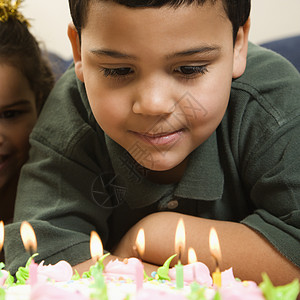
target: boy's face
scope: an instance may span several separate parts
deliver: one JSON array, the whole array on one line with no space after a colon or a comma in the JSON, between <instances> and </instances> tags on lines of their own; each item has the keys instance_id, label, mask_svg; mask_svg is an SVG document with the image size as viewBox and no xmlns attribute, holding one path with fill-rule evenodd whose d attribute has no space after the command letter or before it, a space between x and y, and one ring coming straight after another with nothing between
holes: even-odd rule
<instances>
[{"instance_id":1,"label":"boy's face","mask_svg":"<svg viewBox=\"0 0 300 300\"><path fill-rule=\"evenodd\" d=\"M239 32L235 51L233 47L232 26L219 0L214 6L209 2L202 6L193 5L180 7L176 9L167 7L159 8L130 8L106 1L90 4L86 25L82 30L80 46L74 29L69 28L69 35L73 47L76 72L78 78L84 82L91 107L97 121L104 131L131 154L136 161L145 167L157 171L170 170L185 160L191 152L208 138L216 129L224 115L228 103L232 78L240 76L244 72L247 34L243 31Z\"/></svg>"}]
</instances>

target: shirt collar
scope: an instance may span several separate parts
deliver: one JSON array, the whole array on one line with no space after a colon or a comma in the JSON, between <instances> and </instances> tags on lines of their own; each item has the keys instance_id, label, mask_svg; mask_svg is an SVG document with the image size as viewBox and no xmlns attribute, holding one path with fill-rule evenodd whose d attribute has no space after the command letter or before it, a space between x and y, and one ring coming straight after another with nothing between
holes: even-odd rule
<instances>
[{"instance_id":1,"label":"shirt collar","mask_svg":"<svg viewBox=\"0 0 300 300\"><path fill-rule=\"evenodd\" d=\"M197 199L211 201L220 199L223 193L224 183L224 174L220 163L216 132L214 132L208 139L191 153L188 165L183 177L176 188L174 195L181 198Z\"/></svg>"},{"instance_id":2,"label":"shirt collar","mask_svg":"<svg viewBox=\"0 0 300 300\"><path fill-rule=\"evenodd\" d=\"M178 185L172 184L159 184L151 182L139 173L138 168L141 168L134 160L127 151L105 134L106 143L108 150L115 173L121 180L120 184L125 185L125 192L124 199L131 208L138 208L150 205L165 198L172 198L172 196L181 198L210 201L220 199L222 194L224 182L224 176L221 165L220 165L216 133L214 132L206 141L190 154L190 158L184 176Z\"/></svg>"}]
</instances>

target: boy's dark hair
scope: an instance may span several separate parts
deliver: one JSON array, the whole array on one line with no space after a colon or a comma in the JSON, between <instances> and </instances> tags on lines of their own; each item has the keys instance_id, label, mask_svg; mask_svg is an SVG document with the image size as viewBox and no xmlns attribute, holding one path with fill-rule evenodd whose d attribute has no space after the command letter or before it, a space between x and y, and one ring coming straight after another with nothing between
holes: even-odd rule
<instances>
[{"instance_id":1,"label":"boy's dark hair","mask_svg":"<svg viewBox=\"0 0 300 300\"><path fill-rule=\"evenodd\" d=\"M86 24L86 19L88 7L90 3L94 2L107 1L111 1L129 7L160 7L165 6L178 7L184 4L188 5L197 2L200 6L209 1L213 4L220 0L69 0L70 10L73 22L80 37L81 30ZM236 37L239 27L244 25L248 18L250 13L251 4L251 0L222 0L223 4L226 13L233 26L233 38L235 42Z\"/></svg>"},{"instance_id":2,"label":"boy's dark hair","mask_svg":"<svg viewBox=\"0 0 300 300\"><path fill-rule=\"evenodd\" d=\"M30 33L26 23L20 21L15 18L10 18L4 22L0 22L0 64L7 63L19 69L27 79L31 88L35 94L37 110L40 111L54 84L54 76L46 58L43 54L35 37Z\"/></svg>"}]
</instances>

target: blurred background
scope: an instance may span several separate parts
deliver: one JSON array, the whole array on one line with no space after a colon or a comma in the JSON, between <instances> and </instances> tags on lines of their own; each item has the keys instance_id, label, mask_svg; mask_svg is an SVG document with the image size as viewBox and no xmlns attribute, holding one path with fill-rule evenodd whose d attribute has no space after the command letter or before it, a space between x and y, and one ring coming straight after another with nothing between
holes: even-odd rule
<instances>
[{"instance_id":1,"label":"blurred background","mask_svg":"<svg viewBox=\"0 0 300 300\"><path fill-rule=\"evenodd\" d=\"M69 12L68 0L24 0L21 9L25 16L30 19L32 32L40 42L44 43L47 50L54 52L66 60L72 57L71 49L67 35L67 26L71 19ZM251 15L252 25L250 35L250 41L257 43L263 43L278 39L296 35L300 35L300 0L252 0L252 8Z\"/></svg>"}]
</instances>

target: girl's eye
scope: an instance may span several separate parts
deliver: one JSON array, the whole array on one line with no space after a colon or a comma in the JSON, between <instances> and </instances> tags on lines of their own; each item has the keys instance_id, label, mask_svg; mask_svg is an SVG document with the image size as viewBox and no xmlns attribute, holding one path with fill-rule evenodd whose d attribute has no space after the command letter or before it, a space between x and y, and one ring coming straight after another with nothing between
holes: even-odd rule
<instances>
[{"instance_id":1,"label":"girl's eye","mask_svg":"<svg viewBox=\"0 0 300 300\"><path fill-rule=\"evenodd\" d=\"M207 70L206 66L181 66L177 68L176 67L175 72L179 73L184 76L191 77L193 77L193 75L201 74L205 74L208 70Z\"/></svg>"},{"instance_id":2,"label":"girl's eye","mask_svg":"<svg viewBox=\"0 0 300 300\"><path fill-rule=\"evenodd\" d=\"M101 68L103 69L99 70L103 72L105 77L124 77L134 72L133 71L131 68L127 67L125 68Z\"/></svg>"},{"instance_id":3,"label":"girl's eye","mask_svg":"<svg viewBox=\"0 0 300 300\"><path fill-rule=\"evenodd\" d=\"M21 114L22 114L22 111L18 110L7 110L9 111L4 111L0 113L0 119L11 119L17 117Z\"/></svg>"}]
</instances>

